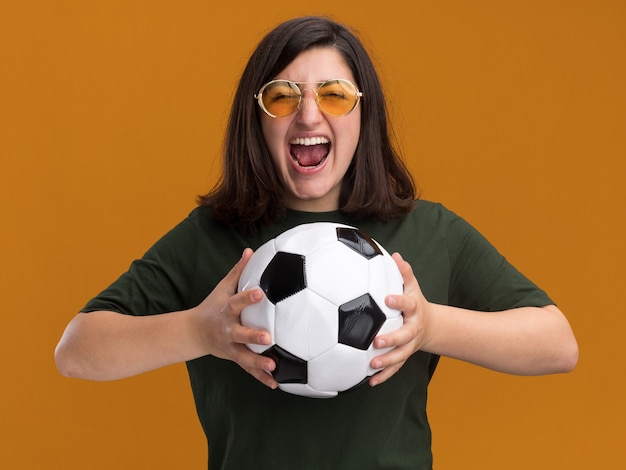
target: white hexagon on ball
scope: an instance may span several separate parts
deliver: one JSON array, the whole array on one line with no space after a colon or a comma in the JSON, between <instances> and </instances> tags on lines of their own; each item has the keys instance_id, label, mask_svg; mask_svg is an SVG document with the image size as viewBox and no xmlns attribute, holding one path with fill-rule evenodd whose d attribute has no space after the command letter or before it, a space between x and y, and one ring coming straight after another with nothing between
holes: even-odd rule
<instances>
[{"instance_id":1,"label":"white hexagon on ball","mask_svg":"<svg viewBox=\"0 0 626 470\"><path fill-rule=\"evenodd\" d=\"M315 390L328 392L332 391L343 392L361 383L367 376L367 351L357 349L341 344L337 344L332 349L308 362L309 385Z\"/></svg>"},{"instance_id":2,"label":"white hexagon on ball","mask_svg":"<svg viewBox=\"0 0 626 470\"><path fill-rule=\"evenodd\" d=\"M276 320L274 329L275 333L274 340L284 349L304 360L308 360L328 350L336 344L338 332L337 315L337 307L310 290L306 289L276 304Z\"/></svg>"}]
</instances>

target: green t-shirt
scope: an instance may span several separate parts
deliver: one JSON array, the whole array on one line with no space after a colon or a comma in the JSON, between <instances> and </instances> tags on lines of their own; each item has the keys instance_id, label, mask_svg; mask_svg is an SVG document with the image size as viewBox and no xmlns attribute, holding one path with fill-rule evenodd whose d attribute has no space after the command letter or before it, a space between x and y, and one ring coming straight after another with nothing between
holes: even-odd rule
<instances>
[{"instance_id":1,"label":"green t-shirt","mask_svg":"<svg viewBox=\"0 0 626 470\"><path fill-rule=\"evenodd\" d=\"M210 469L312 469L428 469L432 467L431 436L426 414L427 387L439 358L434 355L417 351L390 380L374 388L365 385L332 399L313 399L268 389L233 362L209 356L190 361L187 365L198 414L208 440ZM384 224L367 222L356 224L340 212L312 213L289 211L284 219L270 227L262 227L255 235L245 235L212 219L210 209L198 208L154 245L141 259L133 262L128 271L84 308L84 312L107 310L136 315L147 315L188 309L199 304L239 259L244 248L256 248L285 230L303 223L326 221L355 225L378 241L391 253L398 251L412 266L425 297L432 302L485 311L499 311L522 306L543 306L553 303L546 294L515 269L471 226L441 205L419 200L414 210L402 219Z\"/></svg>"}]
</instances>

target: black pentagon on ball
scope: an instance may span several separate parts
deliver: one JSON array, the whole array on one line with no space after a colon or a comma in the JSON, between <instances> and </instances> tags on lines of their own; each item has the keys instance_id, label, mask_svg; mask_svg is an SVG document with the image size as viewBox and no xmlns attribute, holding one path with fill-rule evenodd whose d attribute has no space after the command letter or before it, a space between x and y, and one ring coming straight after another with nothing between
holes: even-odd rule
<instances>
[{"instance_id":1,"label":"black pentagon on ball","mask_svg":"<svg viewBox=\"0 0 626 470\"><path fill-rule=\"evenodd\" d=\"M276 363L276 367L272 374L276 381L281 384L306 384L308 379L308 370L306 361L290 353L276 344L262 353L263 356L270 357Z\"/></svg>"},{"instance_id":2,"label":"black pentagon on ball","mask_svg":"<svg viewBox=\"0 0 626 470\"><path fill-rule=\"evenodd\" d=\"M337 236L339 241L358 253L367 259L370 259L383 253L373 239L363 232L355 228L341 227L337 227Z\"/></svg>"},{"instance_id":3,"label":"black pentagon on ball","mask_svg":"<svg viewBox=\"0 0 626 470\"><path fill-rule=\"evenodd\" d=\"M365 350L369 347L378 332L385 322L386 317L374 300L369 294L365 294L357 298L344 304L339 307L339 333L338 342L358 349Z\"/></svg>"},{"instance_id":4,"label":"black pentagon on ball","mask_svg":"<svg viewBox=\"0 0 626 470\"><path fill-rule=\"evenodd\" d=\"M267 266L261 276L259 285L266 295L269 301L275 304L289 297L306 288L306 283L304 263L305 263L304 256L297 254L282 252L277 252Z\"/></svg>"}]
</instances>

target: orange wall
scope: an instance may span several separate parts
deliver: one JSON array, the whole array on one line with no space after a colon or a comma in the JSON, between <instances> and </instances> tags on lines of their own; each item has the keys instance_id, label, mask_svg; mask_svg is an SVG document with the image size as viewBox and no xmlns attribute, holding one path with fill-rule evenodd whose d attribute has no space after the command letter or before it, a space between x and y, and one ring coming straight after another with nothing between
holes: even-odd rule
<instances>
[{"instance_id":1,"label":"orange wall","mask_svg":"<svg viewBox=\"0 0 626 470\"><path fill-rule=\"evenodd\" d=\"M219 169L216 161L230 99L247 56L265 31L286 18L307 13L327 13L358 28L378 63L407 161L422 185L425 198L441 201L473 223L516 265L549 291L573 323L581 348L580 366L570 375L535 378L505 376L445 359L431 386L430 414L435 435L434 447L437 469L565 469L616 468L623 459L625 405L624 356L624 226L626 134L626 9L621 1L427 1L377 2L317 0L312 9L295 2L225 2L214 8L204 1L81 1L32 2L5 0L0 3L0 262L3 338L0 347L3 375L0 405L0 468L127 469L203 468L207 453L182 364L119 382L93 383L61 378L54 368L53 349L67 322L89 298L115 278L158 237L192 210L195 196L209 188Z\"/></svg>"}]
</instances>

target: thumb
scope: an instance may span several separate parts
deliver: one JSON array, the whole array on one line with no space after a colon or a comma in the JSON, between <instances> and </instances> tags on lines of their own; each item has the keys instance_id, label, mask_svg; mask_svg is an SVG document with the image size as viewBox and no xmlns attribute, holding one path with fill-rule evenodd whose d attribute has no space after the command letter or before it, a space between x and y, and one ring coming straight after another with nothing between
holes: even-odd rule
<instances>
[{"instance_id":1,"label":"thumb","mask_svg":"<svg viewBox=\"0 0 626 470\"><path fill-rule=\"evenodd\" d=\"M230 288L228 289L234 293L238 291L238 283L242 273L246 265L254 253L252 249L246 248L243 252L241 257L219 284L221 284L225 287Z\"/></svg>"}]
</instances>

